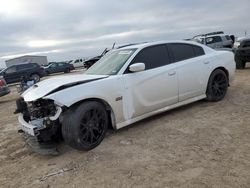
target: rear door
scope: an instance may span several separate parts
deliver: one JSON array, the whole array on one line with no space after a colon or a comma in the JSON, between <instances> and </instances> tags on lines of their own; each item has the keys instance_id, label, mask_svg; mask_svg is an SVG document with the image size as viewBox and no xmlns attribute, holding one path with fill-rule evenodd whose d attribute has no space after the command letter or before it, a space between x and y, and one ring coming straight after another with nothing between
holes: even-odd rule
<instances>
[{"instance_id":1,"label":"rear door","mask_svg":"<svg viewBox=\"0 0 250 188\"><path fill-rule=\"evenodd\" d=\"M35 65L33 64L21 64L23 65L18 65L17 68L17 73L19 78L23 77L24 76L29 77L31 72L33 71L31 70L35 68Z\"/></svg>"},{"instance_id":2,"label":"rear door","mask_svg":"<svg viewBox=\"0 0 250 188\"><path fill-rule=\"evenodd\" d=\"M205 93L206 89L207 78L209 77L209 59L206 59L206 57L204 51L201 47L194 45L178 43L174 43L172 44L168 44L170 55L172 58L176 67L178 74L179 96L179 102L198 96L202 95Z\"/></svg>"},{"instance_id":3,"label":"rear door","mask_svg":"<svg viewBox=\"0 0 250 188\"><path fill-rule=\"evenodd\" d=\"M131 62L130 65L137 63L144 63L146 67L145 71L135 73L129 72L129 66L127 67L127 71L124 73L123 78L125 88L124 96L124 100L127 111L126 112L126 120L131 119L162 108L173 104L178 102L178 83L176 71L174 64L170 64L169 54L166 45L158 45L145 48L140 51Z\"/></svg>"}]
</instances>

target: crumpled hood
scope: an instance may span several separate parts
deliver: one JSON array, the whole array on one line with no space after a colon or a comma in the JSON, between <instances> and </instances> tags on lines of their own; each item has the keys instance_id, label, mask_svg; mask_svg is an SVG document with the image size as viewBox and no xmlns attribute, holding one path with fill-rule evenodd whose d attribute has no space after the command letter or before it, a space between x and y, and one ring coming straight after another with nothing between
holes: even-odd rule
<instances>
[{"instance_id":1,"label":"crumpled hood","mask_svg":"<svg viewBox=\"0 0 250 188\"><path fill-rule=\"evenodd\" d=\"M50 93L62 87L72 86L86 82L92 81L108 77L109 76L103 75L93 75L79 74L79 75L59 76L53 78L47 79L38 83L34 85L23 93L22 96L23 97L25 101L29 102L30 101L34 101L45 96Z\"/></svg>"}]
</instances>

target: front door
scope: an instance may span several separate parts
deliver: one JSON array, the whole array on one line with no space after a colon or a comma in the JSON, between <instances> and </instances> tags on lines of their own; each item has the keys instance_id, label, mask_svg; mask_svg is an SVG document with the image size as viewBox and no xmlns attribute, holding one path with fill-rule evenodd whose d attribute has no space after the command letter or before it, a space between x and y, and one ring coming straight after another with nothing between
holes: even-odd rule
<instances>
[{"instance_id":1,"label":"front door","mask_svg":"<svg viewBox=\"0 0 250 188\"><path fill-rule=\"evenodd\" d=\"M132 119L137 117L154 111L173 104L178 102L178 82L176 69L174 64L169 64L170 60L169 59L167 48L165 45L160 45L156 46L150 47L144 49L137 54L130 64L139 63L144 62L147 69L141 72L129 72L129 67L123 76L124 86L125 91L123 96L127 111L125 120Z\"/></svg>"}]
</instances>

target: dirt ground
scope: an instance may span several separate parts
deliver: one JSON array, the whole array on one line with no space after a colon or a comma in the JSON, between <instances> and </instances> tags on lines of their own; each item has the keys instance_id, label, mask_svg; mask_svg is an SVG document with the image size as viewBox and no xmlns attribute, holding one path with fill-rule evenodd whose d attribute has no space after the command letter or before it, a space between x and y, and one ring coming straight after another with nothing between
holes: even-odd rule
<instances>
[{"instance_id":1,"label":"dirt ground","mask_svg":"<svg viewBox=\"0 0 250 188\"><path fill-rule=\"evenodd\" d=\"M237 71L235 81L229 89L226 97L223 101L216 103L211 103L200 101L190 105L155 116L118 131L110 131L100 146L89 152L79 152L63 144L60 145L61 156L42 156L32 152L25 144L21 136L17 132L18 128L17 115L12 114L15 109L15 100L18 96L13 86L11 95L0 98L0 187L108 187L195 187L199 188L216 187L221 188L226 187L241 188L250 187L250 69Z\"/></svg>"}]
</instances>

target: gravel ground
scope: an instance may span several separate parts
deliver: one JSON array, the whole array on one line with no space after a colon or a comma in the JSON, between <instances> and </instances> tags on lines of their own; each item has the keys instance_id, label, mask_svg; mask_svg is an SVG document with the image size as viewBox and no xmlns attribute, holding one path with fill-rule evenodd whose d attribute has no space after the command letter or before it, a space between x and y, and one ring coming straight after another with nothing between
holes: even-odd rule
<instances>
[{"instance_id":1,"label":"gravel ground","mask_svg":"<svg viewBox=\"0 0 250 188\"><path fill-rule=\"evenodd\" d=\"M7 96L0 98L0 187L101 187L195 187L199 188L214 187L221 188L225 187L242 188L250 186L250 82L250 67L245 70L237 71L235 81L229 89L227 95L223 101L216 103L201 101L150 118L118 131L110 131L100 146L89 152L79 152L62 143L60 147L61 155L55 157L51 156L41 156L31 151L25 144L22 138L17 132L18 128L17 115L12 114L15 109L15 101L18 95L14 86L11 87L12 93Z\"/></svg>"}]
</instances>

